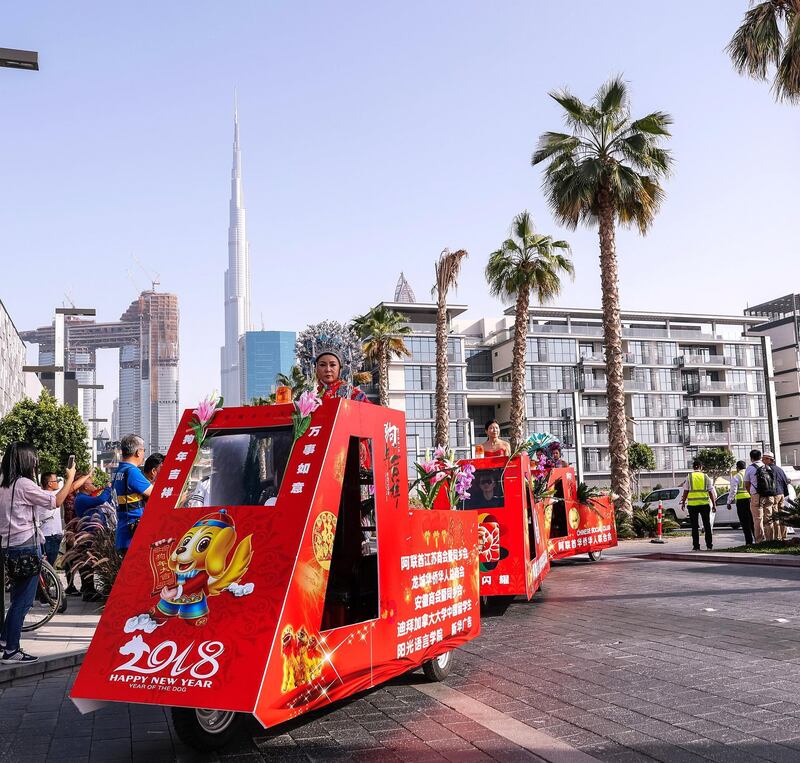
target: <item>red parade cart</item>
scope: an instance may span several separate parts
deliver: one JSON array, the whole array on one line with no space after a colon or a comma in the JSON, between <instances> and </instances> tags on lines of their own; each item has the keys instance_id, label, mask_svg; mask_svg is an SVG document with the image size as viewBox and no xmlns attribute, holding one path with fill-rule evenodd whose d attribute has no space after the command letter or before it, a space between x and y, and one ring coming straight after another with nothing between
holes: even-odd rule
<instances>
[{"instance_id":1,"label":"red parade cart","mask_svg":"<svg viewBox=\"0 0 800 763\"><path fill-rule=\"evenodd\" d=\"M253 714L265 727L277 724L422 666L429 678L440 680L450 671L452 649L479 635L478 526L473 512L409 509L404 415L399 411L349 400L329 400L313 413L307 431L294 439L293 404L223 409L216 414L199 449L190 425L191 413L185 412L71 693L73 701L85 713L110 700L172 706L174 727L184 741L202 749L219 748L232 736L243 713ZM517 492L522 481L518 469L507 477Z\"/></svg>"},{"instance_id":2,"label":"red parade cart","mask_svg":"<svg viewBox=\"0 0 800 763\"><path fill-rule=\"evenodd\" d=\"M505 456L471 459L459 462L461 466L472 464L476 469L469 497L459 508L477 514L479 539L480 594L482 598L524 596L530 600L541 585L543 579L549 570L547 535L544 526L544 511L538 508L531 489L531 467L528 455L523 453L510 460ZM446 508L446 499L442 491L437 498L437 507Z\"/></svg>"},{"instance_id":3,"label":"red parade cart","mask_svg":"<svg viewBox=\"0 0 800 763\"><path fill-rule=\"evenodd\" d=\"M583 503L578 500L576 479L572 467L552 469L547 482L553 493L548 500L538 505L548 539L547 550L551 561L586 553L592 561L599 561L603 550L617 545L617 538L613 502L609 495L590 496Z\"/></svg>"}]
</instances>

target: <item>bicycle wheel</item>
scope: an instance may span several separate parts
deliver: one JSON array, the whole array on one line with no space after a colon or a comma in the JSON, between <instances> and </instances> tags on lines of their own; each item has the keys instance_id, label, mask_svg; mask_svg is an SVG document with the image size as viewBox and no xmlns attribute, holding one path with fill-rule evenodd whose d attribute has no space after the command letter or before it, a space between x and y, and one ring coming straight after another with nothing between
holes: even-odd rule
<instances>
[{"instance_id":1,"label":"bicycle wheel","mask_svg":"<svg viewBox=\"0 0 800 763\"><path fill-rule=\"evenodd\" d=\"M57 572L46 560L42 559L42 566L39 577L39 585L34 602L27 614L22 626L22 631L31 631L44 625L51 620L61 605L64 597L63 588Z\"/></svg>"}]
</instances>

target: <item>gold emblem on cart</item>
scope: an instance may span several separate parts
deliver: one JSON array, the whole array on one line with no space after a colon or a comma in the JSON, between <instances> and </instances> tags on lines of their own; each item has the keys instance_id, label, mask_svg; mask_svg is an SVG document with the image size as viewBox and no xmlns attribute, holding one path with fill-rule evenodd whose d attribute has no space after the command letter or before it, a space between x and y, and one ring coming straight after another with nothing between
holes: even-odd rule
<instances>
[{"instance_id":1,"label":"gold emblem on cart","mask_svg":"<svg viewBox=\"0 0 800 763\"><path fill-rule=\"evenodd\" d=\"M315 520L312 531L312 545L315 558L321 567L326 570L330 569L336 525L336 517L332 512L324 511L319 514Z\"/></svg>"}]
</instances>

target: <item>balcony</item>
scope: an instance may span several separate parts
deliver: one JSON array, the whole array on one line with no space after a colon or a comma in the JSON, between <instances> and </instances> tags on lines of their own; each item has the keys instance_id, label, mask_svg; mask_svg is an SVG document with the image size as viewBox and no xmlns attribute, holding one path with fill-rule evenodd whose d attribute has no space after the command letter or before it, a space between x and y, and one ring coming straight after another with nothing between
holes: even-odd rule
<instances>
[{"instance_id":1,"label":"balcony","mask_svg":"<svg viewBox=\"0 0 800 763\"><path fill-rule=\"evenodd\" d=\"M466 385L466 390L469 391L511 392L511 382L478 381L471 380L467 380Z\"/></svg>"},{"instance_id":2,"label":"balcony","mask_svg":"<svg viewBox=\"0 0 800 763\"><path fill-rule=\"evenodd\" d=\"M729 441L729 435L725 432L692 432L688 438L689 442L686 444L695 445L707 445L705 444L719 445L723 444L727 445Z\"/></svg>"},{"instance_id":3,"label":"balcony","mask_svg":"<svg viewBox=\"0 0 800 763\"><path fill-rule=\"evenodd\" d=\"M585 446L589 445L605 447L609 447L608 433L584 433L583 438L583 442Z\"/></svg>"},{"instance_id":4,"label":"balcony","mask_svg":"<svg viewBox=\"0 0 800 763\"><path fill-rule=\"evenodd\" d=\"M716 406L691 406L682 410L680 415L684 418L705 420L710 419L728 419L740 416L733 408Z\"/></svg>"},{"instance_id":5,"label":"balcony","mask_svg":"<svg viewBox=\"0 0 800 763\"><path fill-rule=\"evenodd\" d=\"M596 391L605 393L607 389L607 379L590 379L582 378L579 383L579 387L580 391Z\"/></svg>"},{"instance_id":6,"label":"balcony","mask_svg":"<svg viewBox=\"0 0 800 763\"><path fill-rule=\"evenodd\" d=\"M592 460L584 461L584 470L586 474L605 473L610 472L611 466L610 459L600 459L598 460Z\"/></svg>"},{"instance_id":7,"label":"balcony","mask_svg":"<svg viewBox=\"0 0 800 763\"><path fill-rule=\"evenodd\" d=\"M689 378L684 380L686 393L690 395L699 394L727 393L736 392L747 392L747 382L730 382L720 381L698 380Z\"/></svg>"},{"instance_id":8,"label":"balcony","mask_svg":"<svg viewBox=\"0 0 800 763\"><path fill-rule=\"evenodd\" d=\"M605 364L606 360L604 354L600 353L586 353L586 352L580 355L580 362L584 364Z\"/></svg>"},{"instance_id":9,"label":"balcony","mask_svg":"<svg viewBox=\"0 0 800 763\"><path fill-rule=\"evenodd\" d=\"M684 354L676 358L677 365L685 367L708 367L733 365L732 360L729 356L717 355L688 355Z\"/></svg>"},{"instance_id":10,"label":"balcony","mask_svg":"<svg viewBox=\"0 0 800 763\"><path fill-rule=\"evenodd\" d=\"M588 419L606 419L608 416L608 407L590 407L581 409L581 417Z\"/></svg>"}]
</instances>

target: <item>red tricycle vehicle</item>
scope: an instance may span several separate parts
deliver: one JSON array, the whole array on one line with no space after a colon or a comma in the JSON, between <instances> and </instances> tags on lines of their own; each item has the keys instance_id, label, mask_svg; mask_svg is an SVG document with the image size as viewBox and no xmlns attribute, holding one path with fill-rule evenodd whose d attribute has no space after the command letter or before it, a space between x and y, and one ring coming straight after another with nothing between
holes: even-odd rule
<instances>
[{"instance_id":1,"label":"red tricycle vehicle","mask_svg":"<svg viewBox=\"0 0 800 763\"><path fill-rule=\"evenodd\" d=\"M479 540L480 593L482 598L524 596L530 600L538 589L549 570L548 545L543 512L538 510L532 489L531 464L527 454L523 453L510 459L504 456L470 459L458 462L462 467L468 463L476 467L469 497L460 504L460 509L477 513ZM437 506L444 507L446 503L441 494L437 499Z\"/></svg>"},{"instance_id":2,"label":"red tricycle vehicle","mask_svg":"<svg viewBox=\"0 0 800 763\"><path fill-rule=\"evenodd\" d=\"M547 550L551 561L586 553L592 561L599 561L603 550L617 545L617 537L613 501L609 495L595 495L579 496L574 472L571 467L552 469L547 481L552 494L548 500L538 504L548 538Z\"/></svg>"},{"instance_id":3,"label":"red tricycle vehicle","mask_svg":"<svg viewBox=\"0 0 800 763\"><path fill-rule=\"evenodd\" d=\"M221 747L234 734L243 714L252 714L267 728L421 666L430 679L441 680L450 670L453 648L479 635L478 524L473 512L409 509L404 414L391 409L344 399L327 400L304 421L293 404L220 409L205 429L192 428L191 412L184 413L70 696L84 713L108 701L157 704L171 707L175 730L184 741L203 750ZM518 468L507 477L519 492L524 479Z\"/></svg>"}]
</instances>

